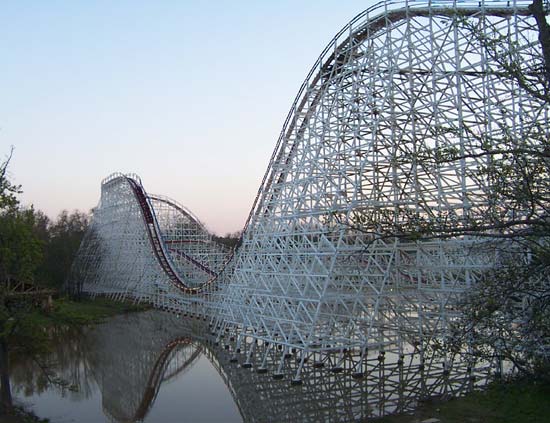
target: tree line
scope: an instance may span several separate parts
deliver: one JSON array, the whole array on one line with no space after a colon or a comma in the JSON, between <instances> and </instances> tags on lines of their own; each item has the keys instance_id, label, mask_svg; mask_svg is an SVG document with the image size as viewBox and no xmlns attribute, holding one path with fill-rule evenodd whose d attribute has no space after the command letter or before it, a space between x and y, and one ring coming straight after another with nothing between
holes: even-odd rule
<instances>
[{"instance_id":1,"label":"tree line","mask_svg":"<svg viewBox=\"0 0 550 423\"><path fill-rule=\"evenodd\" d=\"M483 20L458 20L457 25L471 35L472 52L478 50L493 62L495 83L503 87L512 86L516 91L515 96L526 104L530 102L540 104L540 112L537 116L525 115L514 121L515 111L512 104L499 104L503 118L495 122L499 130L483 131L473 123L465 122L434 125L425 136L434 139L444 134L451 139L463 139L463 147L443 146L428 147L416 146L415 153L395 158L397 164L424 169L427 174L441 167L460 168L466 161L476 159L481 163L469 177L474 181L484 181L483 200L474 202L466 202L461 216L453 209L441 211L433 207L430 197L420 198L413 207L401 206L387 210L373 209L355 211L350 217L333 215L337 222L370 236L374 240L394 240L421 243L425 241L459 239L478 239L492 240L493 252L499 256L499 265L481 273L474 287L464 297L460 305L461 315L452 325L444 348L477 359L490 361L497 357L512 362L519 373L534 379L550 380L550 142L548 119L550 107L550 25L547 20L549 6L541 0L534 0L528 9L534 18L534 28L538 33L538 43L534 40L527 51L522 51L509 32L502 31Z\"/></svg>"},{"instance_id":2,"label":"tree line","mask_svg":"<svg viewBox=\"0 0 550 423\"><path fill-rule=\"evenodd\" d=\"M9 374L10 360L14 355L26 355L37 357L49 350L51 346L50 332L61 323L71 323L73 319L66 316L52 308L43 307L44 300L52 290L60 292L62 288L89 222L88 214L78 211L70 212L62 211L56 219L52 220L42 212L31 207L23 207L17 197L21 192L21 186L15 184L8 178L8 167L13 154L13 147L5 159L0 164L0 417L12 412L13 408ZM38 292L29 293L33 288L47 292L46 296Z\"/></svg>"},{"instance_id":3,"label":"tree line","mask_svg":"<svg viewBox=\"0 0 550 423\"><path fill-rule=\"evenodd\" d=\"M89 223L89 214L77 210L70 212L64 210L53 220L40 210L36 210L32 207L22 207L17 198L17 194L21 193L21 187L10 182L7 176L7 171L12 152L0 166L0 280L3 286L9 287L19 283L24 283L59 291L62 287Z\"/></svg>"}]
</instances>

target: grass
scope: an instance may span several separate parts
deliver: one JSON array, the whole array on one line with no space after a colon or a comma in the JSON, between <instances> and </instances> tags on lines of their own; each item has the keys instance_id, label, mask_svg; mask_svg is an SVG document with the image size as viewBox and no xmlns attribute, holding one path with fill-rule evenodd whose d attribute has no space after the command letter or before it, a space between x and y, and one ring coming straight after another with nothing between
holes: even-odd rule
<instances>
[{"instance_id":1,"label":"grass","mask_svg":"<svg viewBox=\"0 0 550 423\"><path fill-rule=\"evenodd\" d=\"M104 298L89 299L85 299L78 301L74 301L62 298L55 301L51 314L51 318L55 320L59 323L76 324L90 324L99 323L108 318L119 314L146 310L149 307L142 305L137 305L132 303L115 301Z\"/></svg>"},{"instance_id":2,"label":"grass","mask_svg":"<svg viewBox=\"0 0 550 423\"><path fill-rule=\"evenodd\" d=\"M60 298L53 301L52 307L48 310L44 310L39 308L35 308L27 312L20 323L23 326L27 325L29 333L36 335L36 327L46 328L48 327L71 326L79 326L100 323L110 317L120 314L148 310L148 306L134 304L127 302L118 302L104 298L90 299L85 299L76 301L65 298Z\"/></svg>"},{"instance_id":3,"label":"grass","mask_svg":"<svg viewBox=\"0 0 550 423\"><path fill-rule=\"evenodd\" d=\"M405 423L420 422L432 418L436 418L442 423L522 423L526 422L533 423L550 423L550 384L539 383L532 381L518 379L509 381L492 383L486 390L473 392L463 397L444 402L432 403L425 403L418 408L413 415L388 416L375 421L379 423Z\"/></svg>"}]
</instances>

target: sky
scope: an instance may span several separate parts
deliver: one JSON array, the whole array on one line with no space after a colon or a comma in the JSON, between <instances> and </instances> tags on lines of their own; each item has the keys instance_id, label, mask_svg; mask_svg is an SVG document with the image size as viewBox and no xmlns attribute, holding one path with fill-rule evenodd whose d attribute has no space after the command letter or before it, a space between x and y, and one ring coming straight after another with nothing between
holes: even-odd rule
<instances>
[{"instance_id":1,"label":"sky","mask_svg":"<svg viewBox=\"0 0 550 423\"><path fill-rule=\"evenodd\" d=\"M348 21L376 2L355 0L205 1L175 0L60 1L0 0L0 159L4 159L12 145L16 148L9 168L12 182L22 185L21 203L41 210L54 219L62 209L88 211L99 202L101 180L114 172L139 174L148 193L167 195L189 208L213 233L224 234L240 230L245 222L287 114L303 80L325 46Z\"/></svg>"}]
</instances>

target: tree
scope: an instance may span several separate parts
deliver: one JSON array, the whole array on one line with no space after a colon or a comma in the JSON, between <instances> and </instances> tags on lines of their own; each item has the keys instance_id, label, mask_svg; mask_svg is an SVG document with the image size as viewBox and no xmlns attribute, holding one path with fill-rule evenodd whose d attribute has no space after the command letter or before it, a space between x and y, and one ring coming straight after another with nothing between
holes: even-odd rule
<instances>
[{"instance_id":1,"label":"tree","mask_svg":"<svg viewBox=\"0 0 550 423\"><path fill-rule=\"evenodd\" d=\"M13 210L0 214L0 278L3 288L9 291L16 283L33 283L36 269L39 262L42 256L42 246L40 241L34 232L35 224L35 214L33 208L25 210Z\"/></svg>"},{"instance_id":2,"label":"tree","mask_svg":"<svg viewBox=\"0 0 550 423\"><path fill-rule=\"evenodd\" d=\"M14 149L12 145L9 153L4 162L0 164L0 212L4 212L9 210L13 210L18 204L18 201L16 195L21 192L20 187L10 182L7 175L8 166L13 154Z\"/></svg>"},{"instance_id":3,"label":"tree","mask_svg":"<svg viewBox=\"0 0 550 423\"><path fill-rule=\"evenodd\" d=\"M30 287L40 288L45 286L51 288L59 289L65 280L88 224L88 215L77 210L70 214L66 211L61 212L56 221L52 222L44 213L35 211L32 207L25 209L20 207L17 196L21 191L21 187L13 184L8 177L8 166L13 154L13 147L4 162L0 164L0 416L9 412L12 407L11 389L9 376L10 358L12 354L31 356L43 372L46 379L58 384L65 384L57 378L52 378L46 367L40 364L40 355L50 350L52 342L51 335L57 331L59 324L67 325L73 323L72 318L54 310L45 314L35 296L20 292L22 287L26 290Z\"/></svg>"},{"instance_id":4,"label":"tree","mask_svg":"<svg viewBox=\"0 0 550 423\"><path fill-rule=\"evenodd\" d=\"M529 9L536 20L539 33L538 39L540 44L544 61L544 66L542 74L545 78L547 83L547 89L550 82L550 26L546 18L547 12L543 3L543 0L533 0L533 2L530 6ZM548 96L548 91L545 92ZM548 9L547 5L546 9Z\"/></svg>"},{"instance_id":5,"label":"tree","mask_svg":"<svg viewBox=\"0 0 550 423\"><path fill-rule=\"evenodd\" d=\"M222 244L232 249L237 248L240 246L241 238L242 235L240 231L235 231L237 232L230 233L226 233L225 236L219 236L215 235L211 238L216 242Z\"/></svg>"},{"instance_id":6,"label":"tree","mask_svg":"<svg viewBox=\"0 0 550 423\"><path fill-rule=\"evenodd\" d=\"M475 290L463 300L464 315L455 324L449 342L452 348L461 349L467 342L470 354L485 359L497 356L512 361L521 373L550 381L550 235L550 142L547 116L524 118L521 139L505 118L500 122L497 136L466 130L470 140L479 146L478 153L488 163L479 169L479 176L489 181L488 201L486 205L465 219L462 223L433 228L421 221L420 237L439 237L469 235L503 240L497 248L511 253L499 266L482 274ZM550 27L546 19L547 12L541 0L534 0L529 9L536 21L540 50L533 49L521 55L515 43L510 41L510 35L495 31L491 36L487 36L470 22L463 23L485 52L498 66L504 85L510 80L518 86L524 101L538 101L547 111L550 106ZM440 151L434 154L437 163L458 163L469 156L459 152Z\"/></svg>"},{"instance_id":7,"label":"tree","mask_svg":"<svg viewBox=\"0 0 550 423\"><path fill-rule=\"evenodd\" d=\"M39 283L45 286L59 290L62 286L68 275L73 261L75 257L83 237L88 227L89 219L88 215L80 211L76 210L69 214L65 209L59 215L56 221L52 222L45 216L40 216L42 220L37 220L35 227L36 232L41 234L44 244L44 259L37 271Z\"/></svg>"},{"instance_id":8,"label":"tree","mask_svg":"<svg viewBox=\"0 0 550 423\"><path fill-rule=\"evenodd\" d=\"M394 165L420 170L426 175L444 168L461 169L465 184L477 185L479 189L465 192L459 207L435 208L433 198L420 198L414 205L393 205L387 208L354 211L351 216L335 216L339 223L350 226L375 241L382 239L421 243L427 241L471 238L490 240L492 247L500 256L499 266L479 275L476 288L462 302L463 315L455 324L448 345L456 351L463 351L465 343L469 345L468 352L478 358L489 359L496 355L512 361L521 372L550 379L550 146L548 115L550 104L550 27L546 19L548 11L541 0L534 0L529 9L535 19L534 29L538 31L538 45L520 46L511 34L493 25L490 20L459 19L457 25L470 36L471 55L478 54L490 65L487 70L495 87L514 90L517 101L536 105L541 114L518 116L515 104L502 102L492 121L434 123L423 136L430 140L452 139L462 143L420 143L411 154L394 157Z\"/></svg>"},{"instance_id":9,"label":"tree","mask_svg":"<svg viewBox=\"0 0 550 423\"><path fill-rule=\"evenodd\" d=\"M20 192L20 187L11 183L7 176L7 169L13 153L13 147L8 157L0 166L0 385L0 412L5 413L11 408L12 404L11 392L9 380L9 345L15 338L28 336L29 332L36 330L25 317L25 306L15 306L13 292L19 284L33 283L36 267L41 257L41 245L34 232L35 221L33 209L19 210L16 194ZM39 343L28 343L31 348Z\"/></svg>"}]
</instances>

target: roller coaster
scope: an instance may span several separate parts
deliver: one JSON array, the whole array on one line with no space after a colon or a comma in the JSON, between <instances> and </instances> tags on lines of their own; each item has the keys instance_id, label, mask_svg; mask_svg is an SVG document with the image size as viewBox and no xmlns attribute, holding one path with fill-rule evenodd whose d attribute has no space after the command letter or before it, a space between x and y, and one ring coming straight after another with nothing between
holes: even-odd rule
<instances>
[{"instance_id":1,"label":"roller coaster","mask_svg":"<svg viewBox=\"0 0 550 423\"><path fill-rule=\"evenodd\" d=\"M266 359L275 353L281 370L290 351L303 351L296 375L315 354L336 355L337 361L353 350L365 357L370 350L396 343L395 334L406 335L411 343L443 335L460 312L457 305L464 292L474 286L480 275L502 263L503 241L487 232L480 236L463 234L420 240L394 232L415 223L434 226L445 220L459 223L487 215L493 181L480 170L488 165L482 140L509 138L529 143L528 128L540 128L548 134L548 105L502 71L499 56L487 54L487 41L498 37L519 61L528 65L540 59L536 22L528 8L530 1L430 1L402 0L379 3L355 17L326 46L304 81L289 112L243 230L239 248L235 252L217 243L196 216L173 200L147 193L138 175L112 174L101 183L101 198L73 266L68 286L75 291L149 303L162 309L206 319L220 342L224 336L234 339L234 354L247 350L247 360L253 360L255 342L267 345ZM461 160L441 160L459 154ZM436 156L439 160L419 160Z\"/></svg>"}]
</instances>

